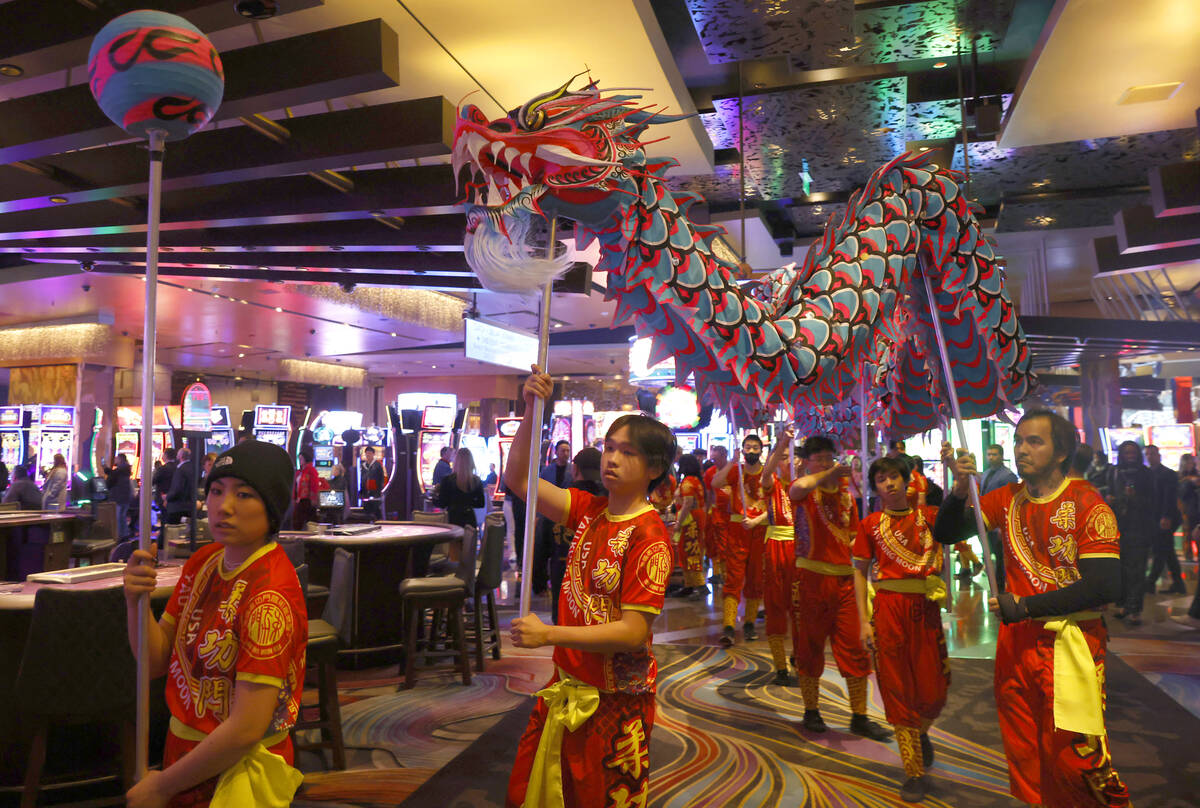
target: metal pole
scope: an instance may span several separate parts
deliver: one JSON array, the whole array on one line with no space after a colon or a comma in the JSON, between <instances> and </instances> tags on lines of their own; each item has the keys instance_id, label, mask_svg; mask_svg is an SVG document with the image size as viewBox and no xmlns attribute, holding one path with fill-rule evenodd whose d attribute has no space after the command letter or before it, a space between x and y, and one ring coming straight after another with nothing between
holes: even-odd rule
<instances>
[{"instance_id":1,"label":"metal pole","mask_svg":"<svg viewBox=\"0 0 1200 808\"><path fill-rule=\"evenodd\" d=\"M967 444L967 438L958 398L936 302L928 272L922 266L922 274L943 371L944 384L951 406L960 443L964 449ZM995 572L990 554L987 550L987 532L981 509L977 479L973 475L969 479L969 501L974 510L976 525L983 550L983 560L988 580L990 596L995 598L998 593Z\"/></svg>"},{"instance_id":2,"label":"metal pole","mask_svg":"<svg viewBox=\"0 0 1200 808\"><path fill-rule=\"evenodd\" d=\"M861 469L859 485L860 500L860 518L865 519L869 512L869 492L872 488L868 479L868 431L866 409L866 367L863 363L859 383L860 411L860 432L861 454L860 461Z\"/></svg>"},{"instance_id":3,"label":"metal pole","mask_svg":"<svg viewBox=\"0 0 1200 808\"><path fill-rule=\"evenodd\" d=\"M518 614L523 616L529 613L532 594L532 573L537 513L537 493L541 458L540 446L545 403L543 398L535 398L532 413L525 416L531 419L529 459L527 478L526 512L522 574ZM538 362L542 372L548 372L548 344L552 280L544 287L540 306ZM548 257L553 258L556 244L557 217L550 216L549 244L547 250Z\"/></svg>"},{"instance_id":4,"label":"metal pole","mask_svg":"<svg viewBox=\"0 0 1200 808\"><path fill-rule=\"evenodd\" d=\"M945 611L952 611L954 604L954 589L952 585L953 579L951 549L951 545L942 545L943 561L942 576L946 591ZM943 465L943 475L942 486L944 491L949 489L949 469ZM941 436L943 441L949 441L949 433L944 423L941 429ZM983 549L985 554L989 551L985 545ZM981 544L987 544L985 539Z\"/></svg>"},{"instance_id":5,"label":"metal pole","mask_svg":"<svg viewBox=\"0 0 1200 808\"><path fill-rule=\"evenodd\" d=\"M156 350L157 266L158 260L162 167L166 132L152 129L149 133L150 165L143 343L142 415L139 500L139 548L148 551L151 543L151 506L152 488L149 480L153 470L154 381ZM149 644L148 640L149 594L144 594L139 599L137 626L137 695L135 753L135 778L139 781L145 777L148 767L149 701Z\"/></svg>"}]
</instances>

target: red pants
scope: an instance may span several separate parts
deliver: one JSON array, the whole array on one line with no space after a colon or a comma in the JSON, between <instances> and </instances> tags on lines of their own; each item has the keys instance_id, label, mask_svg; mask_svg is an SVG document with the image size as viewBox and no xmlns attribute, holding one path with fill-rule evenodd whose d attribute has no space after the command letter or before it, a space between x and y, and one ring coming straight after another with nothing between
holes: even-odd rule
<instances>
[{"instance_id":1,"label":"red pants","mask_svg":"<svg viewBox=\"0 0 1200 808\"><path fill-rule=\"evenodd\" d=\"M765 541L766 525L762 524L748 531L743 526L743 522L731 522L728 531L728 551L725 558L726 569L722 592L724 597L740 600L744 594L745 598L758 600L763 597L763 557ZM748 615L747 620L754 620L754 615Z\"/></svg>"},{"instance_id":2,"label":"red pants","mask_svg":"<svg viewBox=\"0 0 1200 808\"><path fill-rule=\"evenodd\" d=\"M825 666L824 648L827 640L831 640L835 662L843 677L867 677L870 672L869 656L861 643L859 618L855 599L852 575L832 576L796 567L792 588L793 648L798 675L820 676Z\"/></svg>"},{"instance_id":3,"label":"red pants","mask_svg":"<svg viewBox=\"0 0 1200 808\"><path fill-rule=\"evenodd\" d=\"M1129 806L1128 791L1112 767L1106 736L1091 736L1055 729L1053 715L1053 648L1055 635L1036 620L1001 626L997 643L994 686L1000 726L1009 767L1011 792L1018 800L1058 808L1084 808ZM1104 667L1107 632L1100 618L1080 623L1101 677L1102 704L1104 696Z\"/></svg>"},{"instance_id":4,"label":"red pants","mask_svg":"<svg viewBox=\"0 0 1200 808\"><path fill-rule=\"evenodd\" d=\"M655 694L601 693L597 711L575 732L564 732L561 753L562 778L564 805L580 808L607 808L612 805L645 806L648 796L650 736L655 714ZM530 773L547 714L544 700L539 698L526 730L519 742L517 755L509 781L506 808L519 808L525 799Z\"/></svg>"},{"instance_id":5,"label":"red pants","mask_svg":"<svg viewBox=\"0 0 1200 808\"><path fill-rule=\"evenodd\" d=\"M190 788L177 794L168 802L169 808L206 808L212 800L216 787L218 776L214 776ZM168 731L166 735L163 758L163 770L173 764L201 743L183 739ZM294 765L294 752L290 735L278 744L268 749L284 758L289 765Z\"/></svg>"},{"instance_id":6,"label":"red pants","mask_svg":"<svg viewBox=\"0 0 1200 808\"><path fill-rule=\"evenodd\" d=\"M767 538L764 556L764 573L763 596L766 615L766 635L771 636L786 636L790 620L791 592L795 566L794 539Z\"/></svg>"},{"instance_id":7,"label":"red pants","mask_svg":"<svg viewBox=\"0 0 1200 808\"><path fill-rule=\"evenodd\" d=\"M941 622L940 607L924 595L878 590L874 601L874 615L876 678L889 724L924 730L936 719L945 705L950 678L946 641Z\"/></svg>"},{"instance_id":8,"label":"red pants","mask_svg":"<svg viewBox=\"0 0 1200 808\"><path fill-rule=\"evenodd\" d=\"M702 525L695 519L691 517L682 527L680 542L678 549L679 564L683 571L684 586L691 587L705 586L704 573L704 551L702 537Z\"/></svg>"},{"instance_id":9,"label":"red pants","mask_svg":"<svg viewBox=\"0 0 1200 808\"><path fill-rule=\"evenodd\" d=\"M706 552L710 560L725 562L727 555L728 536L730 524L728 514L713 509L708 516L705 533L706 545Z\"/></svg>"}]
</instances>

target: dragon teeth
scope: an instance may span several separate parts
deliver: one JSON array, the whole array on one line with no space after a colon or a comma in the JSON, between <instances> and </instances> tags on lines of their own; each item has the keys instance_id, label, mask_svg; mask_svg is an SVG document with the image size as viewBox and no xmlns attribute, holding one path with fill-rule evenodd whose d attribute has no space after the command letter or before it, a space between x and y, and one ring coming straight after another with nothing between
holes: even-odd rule
<instances>
[{"instance_id":1,"label":"dragon teeth","mask_svg":"<svg viewBox=\"0 0 1200 808\"><path fill-rule=\"evenodd\" d=\"M494 159L500 155L505 148L505 144L501 141L493 141L489 148L491 154Z\"/></svg>"},{"instance_id":2,"label":"dragon teeth","mask_svg":"<svg viewBox=\"0 0 1200 808\"><path fill-rule=\"evenodd\" d=\"M533 155L527 152L522 152L514 160L510 160L509 163L516 172L524 176L529 176L529 166Z\"/></svg>"}]
</instances>

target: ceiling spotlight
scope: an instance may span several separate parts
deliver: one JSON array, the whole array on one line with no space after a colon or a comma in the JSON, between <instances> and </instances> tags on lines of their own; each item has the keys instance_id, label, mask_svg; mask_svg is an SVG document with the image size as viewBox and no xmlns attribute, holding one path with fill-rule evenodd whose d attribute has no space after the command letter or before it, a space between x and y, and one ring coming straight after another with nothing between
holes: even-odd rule
<instances>
[{"instance_id":1,"label":"ceiling spotlight","mask_svg":"<svg viewBox=\"0 0 1200 808\"><path fill-rule=\"evenodd\" d=\"M0 76L13 78L22 76L24 73L24 69L17 65L10 63L0 64Z\"/></svg>"},{"instance_id":2,"label":"ceiling spotlight","mask_svg":"<svg viewBox=\"0 0 1200 808\"><path fill-rule=\"evenodd\" d=\"M68 201L67 197L61 196L51 196L48 200L55 204L66 204Z\"/></svg>"},{"instance_id":3,"label":"ceiling spotlight","mask_svg":"<svg viewBox=\"0 0 1200 808\"><path fill-rule=\"evenodd\" d=\"M397 332L390 332L390 336L392 337L396 337L398 336Z\"/></svg>"},{"instance_id":4,"label":"ceiling spotlight","mask_svg":"<svg viewBox=\"0 0 1200 808\"><path fill-rule=\"evenodd\" d=\"M240 353L236 356L239 358L245 358L245 354L244 353Z\"/></svg>"},{"instance_id":5,"label":"ceiling spotlight","mask_svg":"<svg viewBox=\"0 0 1200 808\"><path fill-rule=\"evenodd\" d=\"M247 19L260 20L272 18L278 13L277 0L236 0L235 7L236 12Z\"/></svg>"},{"instance_id":6,"label":"ceiling spotlight","mask_svg":"<svg viewBox=\"0 0 1200 808\"><path fill-rule=\"evenodd\" d=\"M282 307L275 307L275 311L280 313L284 312L283 311Z\"/></svg>"},{"instance_id":7,"label":"ceiling spotlight","mask_svg":"<svg viewBox=\"0 0 1200 808\"><path fill-rule=\"evenodd\" d=\"M938 61L931 66L935 69L942 69L948 66L948 63L944 61Z\"/></svg>"}]
</instances>

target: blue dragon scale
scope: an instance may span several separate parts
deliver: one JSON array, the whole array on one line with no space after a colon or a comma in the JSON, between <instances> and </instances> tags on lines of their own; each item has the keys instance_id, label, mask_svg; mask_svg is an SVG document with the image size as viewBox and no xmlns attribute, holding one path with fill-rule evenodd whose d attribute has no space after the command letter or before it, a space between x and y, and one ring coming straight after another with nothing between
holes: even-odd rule
<instances>
[{"instance_id":1,"label":"blue dragon scale","mask_svg":"<svg viewBox=\"0 0 1200 808\"><path fill-rule=\"evenodd\" d=\"M736 279L736 259L719 240L724 228L690 221L689 210L703 199L696 193L671 191L664 174L678 163L668 158L648 159L641 137L651 125L673 119L638 104L638 95L606 94L592 85L570 91L568 83L492 121L471 104L459 111L453 157L455 173L467 177L467 257L487 287L511 291L503 277L535 248L523 243L533 216L573 219L579 249L599 241L601 257L596 269L607 273L607 298L615 301L614 326L632 322L639 336L653 337L652 364L674 355L679 379L692 375L701 396L717 406L758 414L781 407L812 423L846 422L849 409L865 405L868 415L891 436L904 436L935 427L947 417L946 396L923 274L929 278L965 418L990 416L1021 401L1035 385L1028 348L994 253L960 187L960 175L932 164L926 154L902 154L877 170L852 197L841 220L831 219L803 262L774 271L748 292ZM548 273L562 268L552 260L545 260Z\"/></svg>"}]
</instances>

